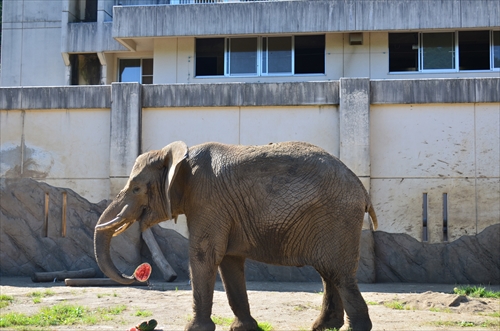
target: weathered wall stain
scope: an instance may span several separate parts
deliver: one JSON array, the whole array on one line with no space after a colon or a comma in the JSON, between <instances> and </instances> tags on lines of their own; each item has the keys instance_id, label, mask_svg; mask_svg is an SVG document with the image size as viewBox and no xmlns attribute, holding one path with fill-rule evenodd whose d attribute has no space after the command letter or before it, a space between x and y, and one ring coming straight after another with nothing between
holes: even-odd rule
<instances>
[{"instance_id":1,"label":"weathered wall stain","mask_svg":"<svg viewBox=\"0 0 500 331\"><path fill-rule=\"evenodd\" d=\"M0 170L0 176L7 178L26 178L43 179L48 177L55 161L53 155L49 152L34 146L8 146L0 146L1 163Z\"/></svg>"}]
</instances>

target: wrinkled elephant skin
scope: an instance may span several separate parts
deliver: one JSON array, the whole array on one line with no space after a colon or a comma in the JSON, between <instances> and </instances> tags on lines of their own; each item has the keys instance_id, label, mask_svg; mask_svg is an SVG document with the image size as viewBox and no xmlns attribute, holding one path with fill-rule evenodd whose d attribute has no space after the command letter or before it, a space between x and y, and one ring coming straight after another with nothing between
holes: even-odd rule
<instances>
[{"instance_id":1,"label":"wrinkled elephant skin","mask_svg":"<svg viewBox=\"0 0 500 331\"><path fill-rule=\"evenodd\" d=\"M189 148L182 142L174 142L161 150L148 152L138 157L127 184L101 216L95 231L95 251L98 264L107 276L119 282L130 283L133 279L120 273L110 258L109 245L112 236L119 233L135 221L140 222L142 231L160 222L186 214L189 232L189 250L193 300L193 319L186 325L186 330L214 330L215 326L211 319L212 302L217 269L221 275L230 305L236 317L230 330L257 330L257 324L251 315L247 297L244 273L244 263L246 258L277 265L297 266L312 265L322 277L324 288L322 310L312 327L316 331L340 327L344 324L344 310L352 330L368 330L372 328L367 306L360 293L355 277L359 256L359 245L364 215L368 211L376 230L377 220L367 192L355 174L336 158L318 147L305 143L293 142L254 146L229 145L208 143Z\"/></svg>"}]
</instances>

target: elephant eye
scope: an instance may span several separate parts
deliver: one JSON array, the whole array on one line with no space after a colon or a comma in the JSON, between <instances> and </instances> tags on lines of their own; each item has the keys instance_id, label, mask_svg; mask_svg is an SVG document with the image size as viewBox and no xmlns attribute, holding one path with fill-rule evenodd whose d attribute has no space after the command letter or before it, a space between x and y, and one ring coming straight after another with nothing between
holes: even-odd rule
<instances>
[{"instance_id":1,"label":"elephant eye","mask_svg":"<svg viewBox=\"0 0 500 331\"><path fill-rule=\"evenodd\" d=\"M136 187L131 191L135 194L139 193L140 189L139 187Z\"/></svg>"}]
</instances>

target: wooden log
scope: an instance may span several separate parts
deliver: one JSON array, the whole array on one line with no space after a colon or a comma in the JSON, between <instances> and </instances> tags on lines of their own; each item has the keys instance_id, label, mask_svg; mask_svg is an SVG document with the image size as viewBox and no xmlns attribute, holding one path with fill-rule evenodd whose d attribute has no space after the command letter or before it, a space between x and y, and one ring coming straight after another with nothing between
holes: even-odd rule
<instances>
[{"instance_id":1,"label":"wooden log","mask_svg":"<svg viewBox=\"0 0 500 331\"><path fill-rule=\"evenodd\" d=\"M83 287L88 286L148 286L147 282L140 282L136 281L131 284L125 285L114 281L114 280L107 278L65 278L65 286Z\"/></svg>"},{"instance_id":2,"label":"wooden log","mask_svg":"<svg viewBox=\"0 0 500 331\"><path fill-rule=\"evenodd\" d=\"M62 270L64 271L44 272L35 272L31 278L33 282L52 282L55 280L61 281L67 278L91 278L95 276L95 269L91 268L87 268L89 269L85 269L74 271L70 271Z\"/></svg>"},{"instance_id":3,"label":"wooden log","mask_svg":"<svg viewBox=\"0 0 500 331\"><path fill-rule=\"evenodd\" d=\"M173 268L170 265L163 254L150 228L142 232L142 236L152 254L152 258L154 262L159 268L166 282L170 282L174 281L177 277L177 275Z\"/></svg>"}]
</instances>

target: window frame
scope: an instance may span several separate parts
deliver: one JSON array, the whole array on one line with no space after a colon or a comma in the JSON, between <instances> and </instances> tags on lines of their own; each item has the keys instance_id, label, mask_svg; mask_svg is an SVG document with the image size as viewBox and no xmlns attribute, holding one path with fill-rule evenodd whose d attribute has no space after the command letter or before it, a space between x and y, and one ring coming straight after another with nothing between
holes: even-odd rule
<instances>
[{"instance_id":1,"label":"window frame","mask_svg":"<svg viewBox=\"0 0 500 331\"><path fill-rule=\"evenodd\" d=\"M500 33L500 30L489 30L489 37L490 45L489 43L490 69L464 70L460 70L459 32L462 31L476 31L474 30L469 30L441 31L426 32L417 32L418 36L418 70L414 71L388 71L388 73L397 75L406 74L433 73L464 73L483 72L483 73L500 71L500 67L494 67L494 33ZM425 34L431 34L434 33L454 33L454 69L424 69L423 39ZM390 68L390 52L388 52L388 68ZM400 32L389 32L388 34L394 33L395 34ZM390 48L388 43L388 45L388 51ZM406 33L405 31L400 33ZM480 30L485 31L486 29Z\"/></svg>"},{"instance_id":2,"label":"window frame","mask_svg":"<svg viewBox=\"0 0 500 331\"><path fill-rule=\"evenodd\" d=\"M121 79L121 74L120 70L121 66L121 61L124 60L138 60L140 61L139 72L140 81L138 83L142 84L146 84L150 85L154 83L154 58L152 57L142 57L138 58L134 57L125 57L123 58L118 58L117 71L117 77L116 81L118 82L122 82ZM146 60L150 60L152 61L153 69L153 73L150 75L144 75L143 70L143 61ZM152 81L151 83L143 83L143 78L145 77L151 77Z\"/></svg>"},{"instance_id":3,"label":"window frame","mask_svg":"<svg viewBox=\"0 0 500 331\"><path fill-rule=\"evenodd\" d=\"M323 52L324 69L324 73L305 73L295 74L295 35L274 35L252 36L240 36L224 37L224 70L222 75L196 75L196 61L194 64L195 74L195 78L210 78L233 77L246 77L250 78L255 77L306 76L326 76L326 34L314 34L310 36L322 36L325 40L325 44ZM257 38L256 62L257 60L256 69L256 74L248 73L230 73L230 49L231 39L242 39L247 37L248 39ZM266 72L263 72L263 63L264 41L268 42L267 43L265 52L270 52L268 47L269 43L269 38L275 38L278 37L282 37L291 38L291 72L283 72L269 73L269 58L268 53L265 58L266 60ZM215 38L196 38L199 39L217 39ZM196 48L195 50L195 62L196 60Z\"/></svg>"}]
</instances>

